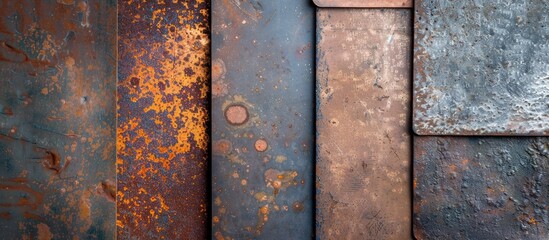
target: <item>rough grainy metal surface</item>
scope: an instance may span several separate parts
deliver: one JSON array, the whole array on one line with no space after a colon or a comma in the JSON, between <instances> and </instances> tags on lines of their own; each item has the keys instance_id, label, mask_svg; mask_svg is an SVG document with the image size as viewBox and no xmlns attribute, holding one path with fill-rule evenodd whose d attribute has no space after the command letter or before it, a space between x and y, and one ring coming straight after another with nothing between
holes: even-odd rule
<instances>
[{"instance_id":1,"label":"rough grainy metal surface","mask_svg":"<svg viewBox=\"0 0 549 240\"><path fill-rule=\"evenodd\" d=\"M416 133L428 135L434 134L455 135L549 135L549 106L547 102L549 91L549 74L547 64L549 60L549 1L541 0L495 0L461 1L442 0L438 1L416 0L415 28L414 87L414 126Z\"/></svg>"},{"instance_id":2,"label":"rough grainy metal surface","mask_svg":"<svg viewBox=\"0 0 549 240\"><path fill-rule=\"evenodd\" d=\"M411 145L408 126L410 117L411 73L411 10L319 9L317 13L317 52L318 56L317 69L317 200L317 233L319 239L411 239L411 204L410 173Z\"/></svg>"},{"instance_id":3,"label":"rough grainy metal surface","mask_svg":"<svg viewBox=\"0 0 549 240\"><path fill-rule=\"evenodd\" d=\"M115 231L115 116L116 52L116 2L106 1L91 2L76 0L71 1L31 0L12 1L2 0L0 6L0 239L63 239L70 236L76 239L113 239Z\"/></svg>"},{"instance_id":4,"label":"rough grainy metal surface","mask_svg":"<svg viewBox=\"0 0 549 240\"><path fill-rule=\"evenodd\" d=\"M156 1L152 2L130 1L119 1L119 50L118 117L118 190L117 194L118 200L117 222L119 239L203 239L207 236L208 168L207 156L208 144L207 123L209 119L209 2L201 0L189 1Z\"/></svg>"},{"instance_id":5,"label":"rough grainy metal surface","mask_svg":"<svg viewBox=\"0 0 549 240\"><path fill-rule=\"evenodd\" d=\"M314 84L314 6L310 0L249 1L231 0L213 0L212 11L212 158L212 234L215 239L311 239L314 232L313 210L314 206L313 174Z\"/></svg>"},{"instance_id":6,"label":"rough grainy metal surface","mask_svg":"<svg viewBox=\"0 0 549 240\"><path fill-rule=\"evenodd\" d=\"M480 138L446 137L416 137L414 150L414 234L419 239L549 239L549 138Z\"/></svg>"},{"instance_id":7,"label":"rough grainy metal surface","mask_svg":"<svg viewBox=\"0 0 549 240\"><path fill-rule=\"evenodd\" d=\"M413 0L312 0L318 7L326 7L347 8L409 8L413 7Z\"/></svg>"}]
</instances>

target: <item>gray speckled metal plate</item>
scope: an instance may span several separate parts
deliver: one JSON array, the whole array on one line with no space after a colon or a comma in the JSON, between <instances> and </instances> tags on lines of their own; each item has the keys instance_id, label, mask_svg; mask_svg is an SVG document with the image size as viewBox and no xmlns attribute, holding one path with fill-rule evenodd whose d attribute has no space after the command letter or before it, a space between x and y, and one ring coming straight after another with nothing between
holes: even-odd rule
<instances>
[{"instance_id":1,"label":"gray speckled metal plate","mask_svg":"<svg viewBox=\"0 0 549 240\"><path fill-rule=\"evenodd\" d=\"M515 239L534 240L549 239L549 138L517 137L429 137L421 136L414 138L414 231L416 239L455 239L465 240L488 239Z\"/></svg>"},{"instance_id":2,"label":"gray speckled metal plate","mask_svg":"<svg viewBox=\"0 0 549 240\"><path fill-rule=\"evenodd\" d=\"M417 134L424 135L549 135L549 14L549 1L541 0L492 0L462 1L440 0L436 1L416 0L415 28L414 87L414 129Z\"/></svg>"},{"instance_id":3,"label":"gray speckled metal plate","mask_svg":"<svg viewBox=\"0 0 549 240\"><path fill-rule=\"evenodd\" d=\"M413 0L312 0L318 7L341 8L411 8L413 5Z\"/></svg>"}]
</instances>

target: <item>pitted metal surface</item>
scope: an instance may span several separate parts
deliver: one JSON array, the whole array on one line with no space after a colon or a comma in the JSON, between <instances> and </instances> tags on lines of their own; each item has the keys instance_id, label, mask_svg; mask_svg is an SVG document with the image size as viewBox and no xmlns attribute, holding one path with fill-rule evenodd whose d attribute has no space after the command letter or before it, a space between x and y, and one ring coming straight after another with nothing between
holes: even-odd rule
<instances>
[{"instance_id":1,"label":"pitted metal surface","mask_svg":"<svg viewBox=\"0 0 549 240\"><path fill-rule=\"evenodd\" d=\"M410 184L411 146L409 131L411 83L411 11L392 9L381 10L361 9L338 9L322 8L317 11L317 60L317 190L317 239L411 239L411 205Z\"/></svg>"},{"instance_id":2,"label":"pitted metal surface","mask_svg":"<svg viewBox=\"0 0 549 240\"><path fill-rule=\"evenodd\" d=\"M11 1L0 1L0 239L64 239L70 236L75 239L115 239L115 180L115 144L116 38L116 2L108 1L91 2L78 0L56 1L51 0L35 1L31 0Z\"/></svg>"},{"instance_id":3,"label":"pitted metal surface","mask_svg":"<svg viewBox=\"0 0 549 240\"><path fill-rule=\"evenodd\" d=\"M476 137L414 137L414 232L417 239L549 239L549 163L549 140L545 138L534 138L522 137L518 138L502 137L498 138Z\"/></svg>"},{"instance_id":4,"label":"pitted metal surface","mask_svg":"<svg viewBox=\"0 0 549 240\"><path fill-rule=\"evenodd\" d=\"M542 0L497 0L459 1L443 0L439 1L415 0L415 26L414 89L414 132L422 135L549 135L549 107L548 103L549 85L549 69L547 65L549 61L549 19L546 15L549 11L549 2Z\"/></svg>"},{"instance_id":5,"label":"pitted metal surface","mask_svg":"<svg viewBox=\"0 0 549 240\"><path fill-rule=\"evenodd\" d=\"M208 234L208 142L210 58L209 21L209 1L191 0L189 1L119 1L119 30L118 135L117 147L118 151L117 166L118 173L117 232L118 239L205 239Z\"/></svg>"},{"instance_id":6,"label":"pitted metal surface","mask_svg":"<svg viewBox=\"0 0 549 240\"><path fill-rule=\"evenodd\" d=\"M248 0L213 0L212 5L212 202L212 234L215 239L310 239L314 236L313 148L314 144L314 6L310 0L290 0L270 1Z\"/></svg>"}]
</instances>

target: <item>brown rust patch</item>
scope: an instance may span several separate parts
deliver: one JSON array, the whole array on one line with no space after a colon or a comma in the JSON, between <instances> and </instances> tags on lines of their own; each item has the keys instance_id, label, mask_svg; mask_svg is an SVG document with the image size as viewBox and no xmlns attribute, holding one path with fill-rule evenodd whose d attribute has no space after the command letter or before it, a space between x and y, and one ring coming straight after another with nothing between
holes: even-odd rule
<instances>
[{"instance_id":1,"label":"brown rust patch","mask_svg":"<svg viewBox=\"0 0 549 240\"><path fill-rule=\"evenodd\" d=\"M225 155L231 152L232 146L231 142L227 140L217 140L219 141L215 141L212 146L212 150L213 154L221 155Z\"/></svg>"},{"instance_id":2,"label":"brown rust patch","mask_svg":"<svg viewBox=\"0 0 549 240\"><path fill-rule=\"evenodd\" d=\"M256 150L256 151L261 152L265 152L268 148L268 142L264 139L259 139L255 142L254 146Z\"/></svg>"},{"instance_id":3,"label":"brown rust patch","mask_svg":"<svg viewBox=\"0 0 549 240\"><path fill-rule=\"evenodd\" d=\"M37 231L38 235L37 239L40 240L49 240L53 239L54 235L51 232L49 226L43 223L39 223L37 226Z\"/></svg>"},{"instance_id":4,"label":"brown rust patch","mask_svg":"<svg viewBox=\"0 0 549 240\"><path fill-rule=\"evenodd\" d=\"M228 122L233 125L237 125L237 126L245 124L248 120L249 116L248 109L243 105L239 104L235 104L227 107L225 111L225 117Z\"/></svg>"}]
</instances>

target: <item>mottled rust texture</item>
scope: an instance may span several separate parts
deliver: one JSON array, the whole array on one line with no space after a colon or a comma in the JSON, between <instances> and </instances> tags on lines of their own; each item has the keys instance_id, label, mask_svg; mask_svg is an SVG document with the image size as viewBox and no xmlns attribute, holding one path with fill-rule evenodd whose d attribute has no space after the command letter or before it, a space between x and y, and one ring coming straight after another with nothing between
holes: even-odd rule
<instances>
[{"instance_id":1,"label":"mottled rust texture","mask_svg":"<svg viewBox=\"0 0 549 240\"><path fill-rule=\"evenodd\" d=\"M416 0L415 28L414 81L414 131L421 135L549 135L549 70L548 66L549 58L549 0L479 0L475 1L429 0Z\"/></svg>"},{"instance_id":2,"label":"mottled rust texture","mask_svg":"<svg viewBox=\"0 0 549 240\"><path fill-rule=\"evenodd\" d=\"M317 11L318 56L317 69L317 220L317 232L319 239L411 239L411 200L410 177L411 145L409 133L411 76L411 10L332 9L324 8Z\"/></svg>"},{"instance_id":3,"label":"mottled rust texture","mask_svg":"<svg viewBox=\"0 0 549 240\"><path fill-rule=\"evenodd\" d=\"M353 8L413 8L413 0L312 0L318 7Z\"/></svg>"},{"instance_id":4,"label":"mottled rust texture","mask_svg":"<svg viewBox=\"0 0 549 240\"><path fill-rule=\"evenodd\" d=\"M414 232L417 239L549 239L549 138L508 138L416 137L414 141Z\"/></svg>"},{"instance_id":5,"label":"mottled rust texture","mask_svg":"<svg viewBox=\"0 0 549 240\"><path fill-rule=\"evenodd\" d=\"M213 0L212 5L212 157L212 234L214 239L311 239L314 233L313 145L314 110L314 6L310 0Z\"/></svg>"},{"instance_id":6,"label":"mottled rust texture","mask_svg":"<svg viewBox=\"0 0 549 240\"><path fill-rule=\"evenodd\" d=\"M209 100L209 2L204 0L185 1L171 0L146 2L142 1L119 1L119 47L118 122L117 163L118 183L117 222L119 239L204 239L207 235L207 182L207 159L208 143L207 124L209 120L208 104Z\"/></svg>"},{"instance_id":7,"label":"mottled rust texture","mask_svg":"<svg viewBox=\"0 0 549 240\"><path fill-rule=\"evenodd\" d=\"M115 231L115 126L116 54L116 1L81 1L25 0L15 1L1 0L0 5L0 239L65 239L69 236L73 239L113 239Z\"/></svg>"}]
</instances>

